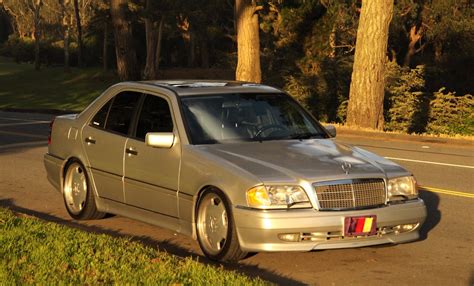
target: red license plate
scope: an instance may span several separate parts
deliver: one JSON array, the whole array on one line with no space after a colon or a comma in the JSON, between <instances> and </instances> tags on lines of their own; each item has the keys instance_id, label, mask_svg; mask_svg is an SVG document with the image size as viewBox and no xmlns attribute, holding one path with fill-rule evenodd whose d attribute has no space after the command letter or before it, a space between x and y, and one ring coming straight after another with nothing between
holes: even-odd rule
<instances>
[{"instance_id":1,"label":"red license plate","mask_svg":"<svg viewBox=\"0 0 474 286\"><path fill-rule=\"evenodd\" d=\"M361 236L376 235L376 215L366 215L368 216L346 217L344 221L344 236Z\"/></svg>"}]
</instances>

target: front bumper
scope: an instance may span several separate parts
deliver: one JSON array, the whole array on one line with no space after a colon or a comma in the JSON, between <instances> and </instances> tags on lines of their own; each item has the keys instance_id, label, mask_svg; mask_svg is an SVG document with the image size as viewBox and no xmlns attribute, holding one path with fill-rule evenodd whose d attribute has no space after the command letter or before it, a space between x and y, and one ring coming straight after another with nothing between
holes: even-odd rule
<instances>
[{"instance_id":1,"label":"front bumper","mask_svg":"<svg viewBox=\"0 0 474 286\"><path fill-rule=\"evenodd\" d=\"M391 243L400 243L412 241L419 238L419 229L425 220L427 214L424 202L420 199L401 204L386 206L374 209L341 211L318 211L314 209L264 211L235 207L233 211L239 240L242 250L250 252L271 251L307 251L323 249L349 248ZM364 216L365 215L377 215L377 236L344 237L343 232L344 217ZM278 234L299 233L300 237L299 241L289 242L281 240ZM397 226L409 224L416 226L408 231L397 231Z\"/></svg>"}]
</instances>

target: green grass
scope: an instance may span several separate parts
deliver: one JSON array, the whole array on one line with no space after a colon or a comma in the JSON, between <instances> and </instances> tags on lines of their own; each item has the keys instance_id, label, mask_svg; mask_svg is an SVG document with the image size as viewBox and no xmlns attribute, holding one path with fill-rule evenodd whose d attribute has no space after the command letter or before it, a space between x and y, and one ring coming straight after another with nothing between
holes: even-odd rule
<instances>
[{"instance_id":1,"label":"green grass","mask_svg":"<svg viewBox=\"0 0 474 286\"><path fill-rule=\"evenodd\" d=\"M0 109L10 108L21 109L48 109L81 111L104 90L113 83L118 82L116 76L111 73L103 73L99 68L71 69L69 73L65 73L63 67L44 67L39 71L35 71L32 64L18 64L6 58L0 58Z\"/></svg>"},{"instance_id":2,"label":"green grass","mask_svg":"<svg viewBox=\"0 0 474 286\"><path fill-rule=\"evenodd\" d=\"M266 285L261 279L252 279L240 274L217 267L202 264L190 258L180 258L123 238L115 238L104 234L100 235L62 226L57 224L42 221L36 218L16 215L9 210L0 207L0 284L7 285L37 284L44 285L70 284L79 285L112 284L127 284L168 285L172 284L197 285Z\"/></svg>"}]
</instances>

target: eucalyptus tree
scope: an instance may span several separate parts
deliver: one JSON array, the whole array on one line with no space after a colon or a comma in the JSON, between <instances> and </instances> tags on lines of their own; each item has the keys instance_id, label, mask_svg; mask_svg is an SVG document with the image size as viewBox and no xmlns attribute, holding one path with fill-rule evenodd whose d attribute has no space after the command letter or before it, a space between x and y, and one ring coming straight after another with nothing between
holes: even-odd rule
<instances>
[{"instance_id":1,"label":"eucalyptus tree","mask_svg":"<svg viewBox=\"0 0 474 286\"><path fill-rule=\"evenodd\" d=\"M236 73L236 80L246 81L259 83L261 80L260 51L259 20L258 11L264 8L258 5L256 0L235 0L235 23L237 35L237 53L238 55Z\"/></svg>"},{"instance_id":2,"label":"eucalyptus tree","mask_svg":"<svg viewBox=\"0 0 474 286\"><path fill-rule=\"evenodd\" d=\"M350 88L349 101L347 113L347 124L350 125L374 129L383 129L384 118L383 113L384 92L385 84L385 66L387 59L387 50L389 27L393 12L394 0L380 0L376 1L368 0L363 0L361 10L357 34L354 63Z\"/></svg>"},{"instance_id":3,"label":"eucalyptus tree","mask_svg":"<svg viewBox=\"0 0 474 286\"><path fill-rule=\"evenodd\" d=\"M138 66L137 57L133 41L133 37L131 24L128 18L129 10L127 0L111 0L110 5L111 16L114 29L115 46L117 67L118 75L121 81L132 80L138 80L140 77L140 72Z\"/></svg>"}]
</instances>

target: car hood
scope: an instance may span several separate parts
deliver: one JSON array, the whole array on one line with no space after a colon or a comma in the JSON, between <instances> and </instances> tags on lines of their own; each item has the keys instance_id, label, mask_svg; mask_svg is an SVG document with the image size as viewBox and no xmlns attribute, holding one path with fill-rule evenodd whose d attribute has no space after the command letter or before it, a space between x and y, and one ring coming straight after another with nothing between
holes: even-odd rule
<instances>
[{"instance_id":1,"label":"car hood","mask_svg":"<svg viewBox=\"0 0 474 286\"><path fill-rule=\"evenodd\" d=\"M379 177L389 177L407 175L407 171L398 165L381 157L360 148L338 143L331 139L312 139L310 140L289 140L254 142L230 144L201 145L200 150L223 159L228 163L245 170L265 182L298 182L302 180L314 181L360 178Z\"/></svg>"}]
</instances>

